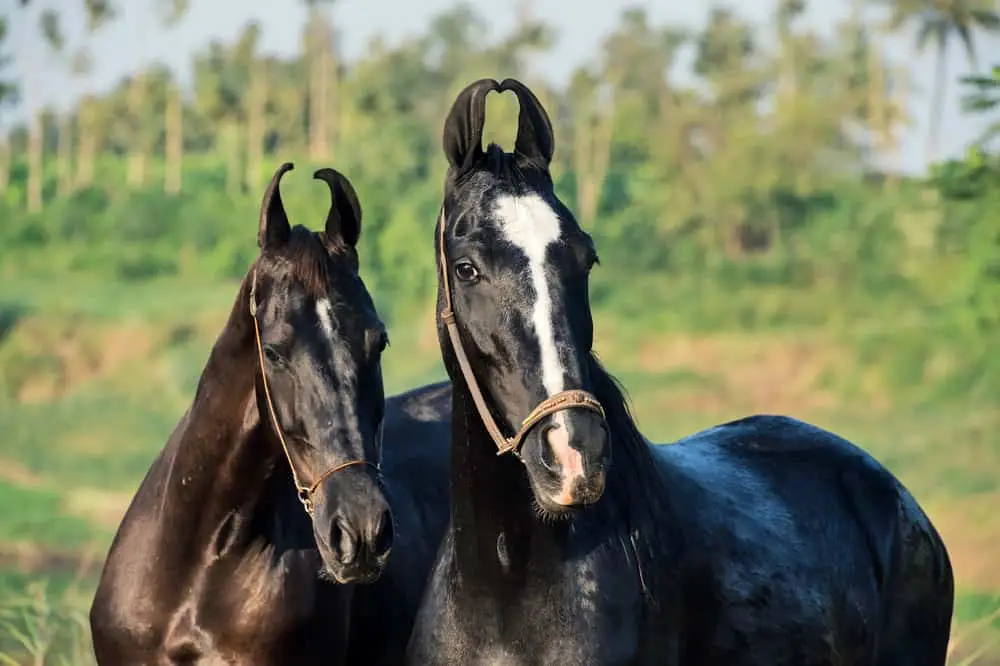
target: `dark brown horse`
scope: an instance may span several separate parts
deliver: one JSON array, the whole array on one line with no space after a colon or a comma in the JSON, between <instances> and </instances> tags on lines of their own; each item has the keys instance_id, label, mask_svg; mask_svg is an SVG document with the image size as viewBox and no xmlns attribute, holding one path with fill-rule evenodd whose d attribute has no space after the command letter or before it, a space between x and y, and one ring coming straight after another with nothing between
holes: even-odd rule
<instances>
[{"instance_id":1,"label":"dark brown horse","mask_svg":"<svg viewBox=\"0 0 1000 666\"><path fill-rule=\"evenodd\" d=\"M548 116L533 94L519 81L483 79L461 92L444 126L444 148L450 164L436 236L439 274L438 331L444 362L453 382L451 522L411 637L408 661L416 666L533 665L943 666L953 608L953 574L943 542L911 494L881 465L856 445L818 427L786 417L756 416L714 427L669 446L652 447L636 428L617 383L595 358L587 276L598 261L594 243L555 194L549 168L555 145ZM487 94L513 90L521 104L514 153L481 144Z\"/></svg>"},{"instance_id":2,"label":"dark brown horse","mask_svg":"<svg viewBox=\"0 0 1000 666\"><path fill-rule=\"evenodd\" d=\"M387 421L396 445L385 457L387 480L380 480L381 436L385 406L380 360L389 339L359 274L356 246L361 230L361 207L349 181L331 168L314 174L329 185L333 199L323 233L289 225L278 189L281 176L293 167L286 163L276 172L263 199L258 235L261 252L242 284L228 320L210 354L192 404L142 482L113 541L90 614L94 648L100 665L175 664L312 664L399 663L426 576L447 517L447 444L414 449L405 438L409 430L443 428L437 413L440 389L429 389L394 400L395 416ZM447 440L446 425L435 441ZM390 559L391 547L403 552Z\"/></svg>"}]
</instances>

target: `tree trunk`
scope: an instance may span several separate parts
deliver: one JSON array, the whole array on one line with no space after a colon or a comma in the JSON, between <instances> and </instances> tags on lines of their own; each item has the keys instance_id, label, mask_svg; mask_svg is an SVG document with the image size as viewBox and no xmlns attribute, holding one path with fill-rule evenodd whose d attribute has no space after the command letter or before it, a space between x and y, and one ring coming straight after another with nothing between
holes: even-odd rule
<instances>
[{"instance_id":1,"label":"tree trunk","mask_svg":"<svg viewBox=\"0 0 1000 666\"><path fill-rule=\"evenodd\" d=\"M310 146L310 158L315 162L326 160L329 152L327 128L327 110L329 59L329 45L327 39L327 32L317 12L311 16L310 57Z\"/></svg>"},{"instance_id":2,"label":"tree trunk","mask_svg":"<svg viewBox=\"0 0 1000 666\"><path fill-rule=\"evenodd\" d=\"M129 93L129 110L135 129L135 134L132 138L128 163L127 180L129 186L140 187L144 184L146 159L142 134L143 126L142 112L145 106L145 82L143 74L136 74L131 83Z\"/></svg>"},{"instance_id":3,"label":"tree trunk","mask_svg":"<svg viewBox=\"0 0 1000 666\"><path fill-rule=\"evenodd\" d=\"M590 192L589 166L592 162L593 142L592 143L590 109L589 105L573 104L573 110L578 116L573 123L573 143L572 148L573 154L572 167L576 182L576 208L582 224L587 224L591 221L587 218L588 202L594 197Z\"/></svg>"},{"instance_id":4,"label":"tree trunk","mask_svg":"<svg viewBox=\"0 0 1000 666\"><path fill-rule=\"evenodd\" d=\"M67 111L58 115L57 156L57 188L58 196L62 197L70 194L73 184L72 157L72 142L71 117L70 112Z\"/></svg>"},{"instance_id":5,"label":"tree trunk","mask_svg":"<svg viewBox=\"0 0 1000 666\"><path fill-rule=\"evenodd\" d=\"M127 179L128 185L134 187L142 187L145 177L145 156L141 148L133 147L128 159Z\"/></svg>"},{"instance_id":6,"label":"tree trunk","mask_svg":"<svg viewBox=\"0 0 1000 666\"><path fill-rule=\"evenodd\" d=\"M168 98L165 121L165 166L164 191L169 195L175 195L180 193L182 185L183 135L183 105L180 91L176 86L172 86Z\"/></svg>"},{"instance_id":7,"label":"tree trunk","mask_svg":"<svg viewBox=\"0 0 1000 666\"><path fill-rule=\"evenodd\" d=\"M869 68L868 79L869 96L868 107L868 131L872 153L870 157L874 163L879 164L879 170L884 172L885 166L880 163L887 143L886 136L888 122L885 106L885 83L882 59L880 51L874 43L874 35L868 51Z\"/></svg>"},{"instance_id":8,"label":"tree trunk","mask_svg":"<svg viewBox=\"0 0 1000 666\"><path fill-rule=\"evenodd\" d=\"M224 146L224 152L226 163L226 191L229 196L237 196L241 189L240 154L239 146L240 142L240 131L239 122L231 121L226 123L222 130Z\"/></svg>"},{"instance_id":9,"label":"tree trunk","mask_svg":"<svg viewBox=\"0 0 1000 666\"><path fill-rule=\"evenodd\" d=\"M903 154L901 148L901 142L898 137L893 131L892 136L892 149L894 160L893 168L890 173L888 186L890 190L894 192L898 190L899 180L903 167ZM909 94L909 69L903 68L901 72L901 80L898 95L898 102L897 107L901 116L898 122L905 122L907 117L906 112Z\"/></svg>"},{"instance_id":10,"label":"tree trunk","mask_svg":"<svg viewBox=\"0 0 1000 666\"><path fill-rule=\"evenodd\" d=\"M256 192L260 185L260 176L263 159L263 145L265 129L265 119L267 96L267 69L261 64L255 69L257 73L252 80L248 107L247 145L246 184L251 192Z\"/></svg>"},{"instance_id":11,"label":"tree trunk","mask_svg":"<svg viewBox=\"0 0 1000 666\"><path fill-rule=\"evenodd\" d=\"M945 43L940 43L938 47L935 79L934 84L934 94L931 104L926 151L925 156L928 169L938 160L940 129L943 113L945 95L947 84L947 47Z\"/></svg>"},{"instance_id":12,"label":"tree trunk","mask_svg":"<svg viewBox=\"0 0 1000 666\"><path fill-rule=\"evenodd\" d=\"M600 86L593 91L592 105L586 105L584 113L589 114L577 139L578 158L575 167L577 177L579 213L584 224L591 225L596 221L608 168L612 143L615 112L613 102L609 102L608 108L602 111L599 107ZM612 86L616 88L618 77L612 76Z\"/></svg>"},{"instance_id":13,"label":"tree trunk","mask_svg":"<svg viewBox=\"0 0 1000 666\"><path fill-rule=\"evenodd\" d=\"M77 165L75 183L77 187L85 187L90 185L93 180L94 161L96 152L96 131L95 106L96 102L93 98L87 97L80 102L77 129Z\"/></svg>"},{"instance_id":14,"label":"tree trunk","mask_svg":"<svg viewBox=\"0 0 1000 666\"><path fill-rule=\"evenodd\" d=\"M41 111L37 110L31 115L28 140L28 172L27 195L27 208L29 213L39 213L42 208L43 154L44 147L43 143L44 133Z\"/></svg>"},{"instance_id":15,"label":"tree trunk","mask_svg":"<svg viewBox=\"0 0 1000 666\"><path fill-rule=\"evenodd\" d=\"M6 134L0 137L0 195L5 194L9 186L10 176L10 164L11 158L9 138Z\"/></svg>"},{"instance_id":16,"label":"tree trunk","mask_svg":"<svg viewBox=\"0 0 1000 666\"><path fill-rule=\"evenodd\" d=\"M612 106L603 114L598 111L598 119L593 131L593 138L592 163L589 178L591 184L588 189L587 212L586 218L591 226L596 221L602 196L610 158L614 119L614 110Z\"/></svg>"},{"instance_id":17,"label":"tree trunk","mask_svg":"<svg viewBox=\"0 0 1000 666\"><path fill-rule=\"evenodd\" d=\"M340 65L332 46L332 44L328 60L329 74L327 79L329 88L326 95L327 104L329 140L328 159L335 159L340 136L341 113L340 112L341 97Z\"/></svg>"},{"instance_id":18,"label":"tree trunk","mask_svg":"<svg viewBox=\"0 0 1000 666\"><path fill-rule=\"evenodd\" d=\"M534 12L534 0L517 0L515 5L516 25L517 32L523 32L530 24L533 18ZM531 51L526 49L522 56L523 64L523 69L522 74L525 79L530 79L532 76L534 64Z\"/></svg>"}]
</instances>

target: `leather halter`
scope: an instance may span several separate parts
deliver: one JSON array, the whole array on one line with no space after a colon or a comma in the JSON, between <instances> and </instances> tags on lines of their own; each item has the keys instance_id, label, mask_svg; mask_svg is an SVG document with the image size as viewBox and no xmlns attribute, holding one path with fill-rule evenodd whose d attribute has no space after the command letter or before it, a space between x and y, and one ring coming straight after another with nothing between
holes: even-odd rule
<instances>
[{"instance_id":1,"label":"leather halter","mask_svg":"<svg viewBox=\"0 0 1000 666\"><path fill-rule=\"evenodd\" d=\"M446 249L445 213L442 205L439 223L439 257L444 303L439 315L445 326L456 358L474 403L486 429L498 449L497 455L512 453L520 459L520 448L530 431L548 416L567 409L585 409L598 413L603 420L606 414L599 400L589 392L578 389L562 391L547 398L537 405L522 422L520 428L512 438L505 437L492 415L477 381L461 341L453 308Z\"/></svg>"},{"instance_id":2,"label":"leather halter","mask_svg":"<svg viewBox=\"0 0 1000 666\"><path fill-rule=\"evenodd\" d=\"M256 343L266 402L273 427L278 438L292 474L298 498L307 514L312 516L314 509L313 496L321 484L332 475L351 466L364 465L372 468L378 473L379 467L365 460L358 459L350 460L332 467L324 472L309 487L303 484L292 460L285 436L278 420L273 404L266 372L259 322L257 318L257 303L256 299L257 271L255 267L252 278L249 301L250 312L253 320Z\"/></svg>"}]
</instances>

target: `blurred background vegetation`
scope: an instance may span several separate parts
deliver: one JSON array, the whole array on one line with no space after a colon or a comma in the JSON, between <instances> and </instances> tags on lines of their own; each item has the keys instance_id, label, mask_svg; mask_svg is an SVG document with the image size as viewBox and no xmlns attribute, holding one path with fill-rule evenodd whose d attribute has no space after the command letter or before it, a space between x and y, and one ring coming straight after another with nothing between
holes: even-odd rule
<instances>
[{"instance_id":1,"label":"blurred background vegetation","mask_svg":"<svg viewBox=\"0 0 1000 666\"><path fill-rule=\"evenodd\" d=\"M630 391L645 433L665 441L719 421L757 411L792 414L835 430L869 449L901 477L927 509L948 542L959 584L952 664L1000 664L1000 465L1000 160L991 143L1000 127L1000 70L978 62L976 45L1000 29L994 3L969 0L854 0L847 18L823 35L801 21L806 0L780 0L768 26L753 25L737 7L713 6L703 30L655 22L641 9L624 11L594 56L558 87L533 73L532 60L553 47L561 28L535 19L530 2L518 3L516 29L499 35L470 7L459 3L404 40L374 39L358 59L344 58L333 3L309 2L299 50L287 58L261 52L261 25L247 24L234 42L211 42L195 55L190 85L182 85L166 65L144 65L112 89L85 94L70 108L36 107L19 122L10 115L29 100L50 68L65 68L82 81L91 74L90 51L121 8L105 0L84 0L86 23L69 41L60 2L7 0L0 23L0 507L0 662L15 664L91 664L84 613L111 536L137 484L188 403L204 362L255 252L256 213L265 180L280 161L296 161L285 196L294 222L321 225L328 194L309 177L309 166L333 165L353 179L366 211L361 246L363 275L393 335L385 366L391 392L443 377L433 326L434 265L431 233L442 191L441 124L454 95L473 78L518 76L534 87L554 118L557 190L595 237L603 259L592 284L599 351ZM961 87L967 114L988 117L988 130L960 160L938 160L944 88ZM905 63L889 59L884 41L892 34L914 36L913 51L964 50L972 75L956 79L942 56L919 103ZM900 137L912 121L907 110L927 106L926 176L907 176L900 167ZM513 97L490 101L488 133L509 146L517 119ZM44 53L12 73L11 21L16 17ZM173 31L189 9L187 2L158 0L154 30Z\"/></svg>"}]
</instances>

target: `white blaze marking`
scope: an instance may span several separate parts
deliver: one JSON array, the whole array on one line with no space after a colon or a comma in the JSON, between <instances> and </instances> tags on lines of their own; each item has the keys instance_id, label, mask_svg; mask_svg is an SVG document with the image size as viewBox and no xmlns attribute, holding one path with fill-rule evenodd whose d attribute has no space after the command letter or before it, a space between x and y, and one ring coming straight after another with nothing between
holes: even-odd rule
<instances>
[{"instance_id":1,"label":"white blaze marking","mask_svg":"<svg viewBox=\"0 0 1000 666\"><path fill-rule=\"evenodd\" d=\"M553 209L538 195L529 195L524 197L502 196L497 199L496 210L502 232L508 241L521 250L527 257L530 276L536 297L532 310L532 322L540 347L543 385L549 397L564 390L564 370L560 362L553 324L553 311L545 264L547 249L561 237L560 219ZM549 432L548 441L563 470L563 489L558 500L571 501L571 481L583 473L582 456L569 443L565 412L560 411L553 416L559 428Z\"/></svg>"},{"instance_id":2,"label":"white blaze marking","mask_svg":"<svg viewBox=\"0 0 1000 666\"><path fill-rule=\"evenodd\" d=\"M328 342L333 343L336 335L333 323L332 310L332 305L328 298L322 298L317 300L316 305L316 311L322 328L326 336Z\"/></svg>"},{"instance_id":3,"label":"white blaze marking","mask_svg":"<svg viewBox=\"0 0 1000 666\"><path fill-rule=\"evenodd\" d=\"M532 323L540 343L543 385L550 396L563 390L563 370L560 364L553 326L551 298L545 270L545 260L548 247L560 238L560 221L551 207L535 194L524 197L503 196L497 199L497 214L501 223L501 229L508 241L524 252L528 259L530 276L536 296L532 314Z\"/></svg>"},{"instance_id":4,"label":"white blaze marking","mask_svg":"<svg viewBox=\"0 0 1000 666\"><path fill-rule=\"evenodd\" d=\"M334 313L332 304L328 298L321 298L316 301L316 312L322 330L326 337L330 352L330 357L333 363L333 369L339 383L348 385L353 379L353 368L349 358L345 358L343 347L339 344L333 317ZM345 390L337 391L343 416L351 423L354 418L354 406L348 399L350 392Z\"/></svg>"}]
</instances>

